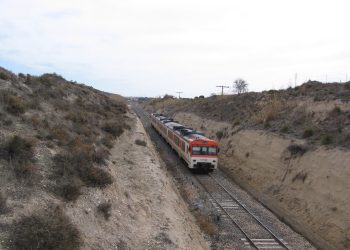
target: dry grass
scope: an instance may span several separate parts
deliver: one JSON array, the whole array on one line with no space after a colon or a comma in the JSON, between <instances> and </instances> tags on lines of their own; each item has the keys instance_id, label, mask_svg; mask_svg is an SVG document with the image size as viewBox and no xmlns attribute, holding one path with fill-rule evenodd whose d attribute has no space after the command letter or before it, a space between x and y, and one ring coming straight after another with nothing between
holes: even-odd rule
<instances>
[{"instance_id":1,"label":"dry grass","mask_svg":"<svg viewBox=\"0 0 350 250\"><path fill-rule=\"evenodd\" d=\"M258 113L254 116L255 123L259 124L263 123L265 124L275 119L279 113L284 107L283 103L275 96L273 96L267 103L263 104Z\"/></svg>"},{"instance_id":2,"label":"dry grass","mask_svg":"<svg viewBox=\"0 0 350 250\"><path fill-rule=\"evenodd\" d=\"M218 233L218 229L216 225L212 222L211 222L207 216L201 215L196 215L196 220L201 230L206 234L211 237L213 237Z\"/></svg>"},{"instance_id":3,"label":"dry grass","mask_svg":"<svg viewBox=\"0 0 350 250\"><path fill-rule=\"evenodd\" d=\"M9 249L24 250L30 249L45 250L49 249L56 250L63 250L61 249L70 250L79 249L82 242L79 230L72 224L67 216L63 214L62 209L56 209L53 211L41 211L31 215L23 217L14 223L12 226L8 243Z\"/></svg>"},{"instance_id":4,"label":"dry grass","mask_svg":"<svg viewBox=\"0 0 350 250\"><path fill-rule=\"evenodd\" d=\"M22 137L15 135L6 142L2 147L2 149L5 153L4 157L7 159L15 174L19 178L27 178L32 175L35 169L33 164L34 158L33 160L34 152L34 141L22 138Z\"/></svg>"}]
</instances>

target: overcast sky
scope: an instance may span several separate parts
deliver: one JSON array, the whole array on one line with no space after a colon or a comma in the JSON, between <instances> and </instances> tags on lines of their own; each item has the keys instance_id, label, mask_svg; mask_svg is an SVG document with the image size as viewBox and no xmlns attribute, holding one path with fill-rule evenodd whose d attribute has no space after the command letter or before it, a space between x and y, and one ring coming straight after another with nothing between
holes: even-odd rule
<instances>
[{"instance_id":1,"label":"overcast sky","mask_svg":"<svg viewBox=\"0 0 350 250\"><path fill-rule=\"evenodd\" d=\"M349 1L331 0L283 0L218 0L214 1L200 0L98 0L0 0L0 65L16 73L20 72L36 74L55 72L70 80L74 80L85 83L99 89L128 96L158 96L166 93L176 95L176 91L183 91L183 97L192 97L198 95L208 95L218 91L217 85L231 85L237 77L244 78L249 84L249 90L257 91L294 85L296 72L298 85L309 78L325 81L345 81L347 72L350 80L350 28Z\"/></svg>"}]
</instances>

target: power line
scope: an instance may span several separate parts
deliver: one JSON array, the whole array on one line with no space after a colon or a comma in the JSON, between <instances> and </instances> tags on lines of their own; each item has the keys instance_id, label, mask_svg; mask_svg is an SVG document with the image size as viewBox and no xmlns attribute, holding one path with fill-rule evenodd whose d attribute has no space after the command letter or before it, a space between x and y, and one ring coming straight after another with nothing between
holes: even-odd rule
<instances>
[{"instance_id":1,"label":"power line","mask_svg":"<svg viewBox=\"0 0 350 250\"><path fill-rule=\"evenodd\" d=\"M184 92L175 92L178 93L179 99L181 98L180 95L181 94Z\"/></svg>"},{"instance_id":2,"label":"power line","mask_svg":"<svg viewBox=\"0 0 350 250\"><path fill-rule=\"evenodd\" d=\"M229 88L229 86L219 85L221 86L217 86L215 87L220 87L222 90L222 97L223 95L223 89L225 88Z\"/></svg>"}]
</instances>

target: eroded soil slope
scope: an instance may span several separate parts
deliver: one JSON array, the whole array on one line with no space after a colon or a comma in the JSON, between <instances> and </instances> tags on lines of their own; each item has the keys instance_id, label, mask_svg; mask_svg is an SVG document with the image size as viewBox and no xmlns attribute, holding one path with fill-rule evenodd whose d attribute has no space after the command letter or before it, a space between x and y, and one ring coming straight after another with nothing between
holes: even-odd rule
<instances>
[{"instance_id":1,"label":"eroded soil slope","mask_svg":"<svg viewBox=\"0 0 350 250\"><path fill-rule=\"evenodd\" d=\"M208 136L220 140L220 167L237 182L297 230L313 241L315 245L323 249L345 249L350 248L350 198L349 194L350 184L350 171L349 167L350 160L349 143L350 115L349 93L347 84L321 85L315 83L287 91L267 93L249 93L245 95L220 97L192 100L177 100L173 99L155 100L148 106L149 110L155 110L173 115L176 120L205 132ZM307 93L301 90L308 89Z\"/></svg>"},{"instance_id":2,"label":"eroded soil slope","mask_svg":"<svg viewBox=\"0 0 350 250\"><path fill-rule=\"evenodd\" d=\"M163 169L155 151L136 116L131 113L122 97L115 95L110 95L81 84L67 81L57 74L47 74L40 76L16 75L0 67L0 249L179 249L206 249L207 245L188 211L186 206Z\"/></svg>"}]
</instances>

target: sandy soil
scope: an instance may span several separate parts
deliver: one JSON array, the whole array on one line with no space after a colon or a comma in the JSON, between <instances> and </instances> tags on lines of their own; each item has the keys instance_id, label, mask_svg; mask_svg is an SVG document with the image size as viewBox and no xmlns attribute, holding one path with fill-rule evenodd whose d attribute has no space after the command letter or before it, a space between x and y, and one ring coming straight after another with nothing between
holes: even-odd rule
<instances>
[{"instance_id":1,"label":"sandy soil","mask_svg":"<svg viewBox=\"0 0 350 250\"><path fill-rule=\"evenodd\" d=\"M113 184L104 189L92 188L84 188L83 193L76 202L63 202L50 193L46 192L45 188L38 188L34 189L25 185L15 187L13 182L8 182L6 168L0 164L0 179L4 180L0 191L5 192L11 197L7 203L11 211L4 215L0 215L0 250L6 236L5 230L15 220L23 215L28 215L39 209L46 209L52 206L60 205L81 233L83 240L82 249L204 249L209 248L193 217L170 177L167 173L141 123L134 114L127 114L134 122L133 127L118 138L114 147L111 151L110 161L107 167L114 179ZM98 211L97 206L105 202L112 203L111 216L107 221ZM148 146L135 145L136 138L145 141ZM36 152L39 158L41 154L48 156L51 152ZM42 182L38 187L47 185Z\"/></svg>"},{"instance_id":2,"label":"sandy soil","mask_svg":"<svg viewBox=\"0 0 350 250\"><path fill-rule=\"evenodd\" d=\"M67 212L83 233L85 241L84 249L207 249L208 247L185 203L177 192L174 185L162 167L155 150L139 120L137 118L136 125L132 130L125 133L120 137L111 152L111 163L109 168L116 181L111 186L103 190L90 192L78 201L74 207L67 207ZM96 206L100 203L106 201L112 202L112 215L108 222L101 216L96 216ZM147 147L134 144L136 139L146 140Z\"/></svg>"},{"instance_id":3,"label":"sandy soil","mask_svg":"<svg viewBox=\"0 0 350 250\"><path fill-rule=\"evenodd\" d=\"M324 249L350 249L350 181L350 170L348 166L350 162L350 152L339 148L328 149L324 146L314 149L308 149L303 155L297 154L292 156L287 147L292 144L304 145L304 141L256 130L242 130L238 132L228 123L209 120L191 114L179 112L175 117L179 121L202 130L214 138L216 131L224 131L224 137L220 142L221 147L220 164L221 168L237 182L261 201L298 231L310 239L318 247Z\"/></svg>"}]
</instances>

